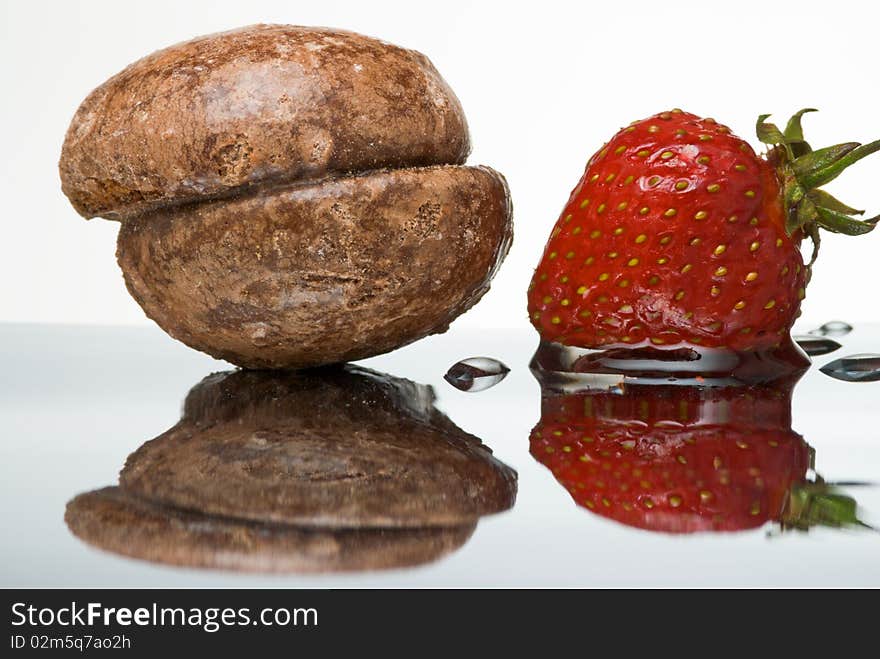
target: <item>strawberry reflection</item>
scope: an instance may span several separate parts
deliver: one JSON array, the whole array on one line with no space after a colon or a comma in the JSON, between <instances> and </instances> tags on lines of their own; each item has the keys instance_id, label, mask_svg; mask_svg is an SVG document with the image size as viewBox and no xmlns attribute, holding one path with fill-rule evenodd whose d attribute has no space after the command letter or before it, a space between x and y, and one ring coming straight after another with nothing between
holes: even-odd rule
<instances>
[{"instance_id":1,"label":"strawberry reflection","mask_svg":"<svg viewBox=\"0 0 880 659\"><path fill-rule=\"evenodd\" d=\"M576 503L602 516L636 528L669 533L741 531L776 522L784 529L807 529L816 525L841 526L858 524L855 501L813 474L814 453L809 445L791 426L792 392L803 370L776 381L752 385L712 387L639 381L634 384L624 378L609 388L606 379L601 390L542 385L542 414L530 437L530 451L568 491Z\"/></svg>"}]
</instances>

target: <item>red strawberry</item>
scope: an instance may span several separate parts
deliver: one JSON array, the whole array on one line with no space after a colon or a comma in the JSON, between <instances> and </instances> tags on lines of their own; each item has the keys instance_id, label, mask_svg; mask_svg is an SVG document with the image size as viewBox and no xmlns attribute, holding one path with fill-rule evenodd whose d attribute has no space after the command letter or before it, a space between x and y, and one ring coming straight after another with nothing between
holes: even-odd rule
<instances>
[{"instance_id":1,"label":"red strawberry","mask_svg":"<svg viewBox=\"0 0 880 659\"><path fill-rule=\"evenodd\" d=\"M544 340L583 347L694 344L743 350L764 349L780 344L796 318L809 276L798 249L805 234L818 246L818 228L854 235L871 231L879 218L861 221L850 216L859 213L818 189L855 161L880 149L880 141L863 146L853 143L812 151L803 138L799 120L806 109L794 115L784 132L759 118L758 138L773 146L766 158L756 155L750 146L717 122L674 109L635 123L619 132L591 159L551 235L529 289L529 316Z\"/></svg>"},{"instance_id":2,"label":"red strawberry","mask_svg":"<svg viewBox=\"0 0 880 659\"><path fill-rule=\"evenodd\" d=\"M812 461L812 451L800 435L791 429L790 408L793 379L770 386L714 388L666 385L628 385L622 393L587 391L563 395L544 392L542 418L531 434L531 454L548 468L579 505L620 523L644 529L674 533L743 530L777 520L785 527L805 528L819 523L828 525L859 524L855 516L855 501L820 483L805 480Z\"/></svg>"}]
</instances>

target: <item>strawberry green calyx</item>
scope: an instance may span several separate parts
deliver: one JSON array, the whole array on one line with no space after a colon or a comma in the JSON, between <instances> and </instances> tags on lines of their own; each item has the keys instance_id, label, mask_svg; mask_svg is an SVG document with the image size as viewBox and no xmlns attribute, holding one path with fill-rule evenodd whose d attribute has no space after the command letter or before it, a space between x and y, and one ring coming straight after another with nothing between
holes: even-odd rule
<instances>
[{"instance_id":1,"label":"strawberry green calyx","mask_svg":"<svg viewBox=\"0 0 880 659\"><path fill-rule=\"evenodd\" d=\"M816 526L822 526L835 528L854 527L873 529L858 519L856 500L833 485L819 479L815 482L804 482L794 487L789 495L781 522L783 530L790 529L805 531Z\"/></svg>"},{"instance_id":2,"label":"strawberry green calyx","mask_svg":"<svg viewBox=\"0 0 880 659\"><path fill-rule=\"evenodd\" d=\"M852 164L865 157L880 150L880 140L863 145L855 142L845 143L820 149L814 151L804 138L801 123L802 115L816 110L808 108L794 114L782 132L775 124L765 122L769 114L759 116L756 126L758 140L773 147L767 156L778 172L783 191L783 199L786 211L786 232L791 235L798 231L811 238L814 246L811 264L816 260L820 242L820 229L847 235L860 235L872 231L880 219L880 215L865 220L854 217L865 213L845 204L819 188L833 180Z\"/></svg>"}]
</instances>

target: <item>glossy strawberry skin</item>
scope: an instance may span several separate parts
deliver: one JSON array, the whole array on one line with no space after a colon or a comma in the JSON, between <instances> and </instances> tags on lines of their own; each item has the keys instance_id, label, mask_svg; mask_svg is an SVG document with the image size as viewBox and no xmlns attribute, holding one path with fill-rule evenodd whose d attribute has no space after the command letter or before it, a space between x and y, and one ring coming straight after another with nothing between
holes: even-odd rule
<instances>
[{"instance_id":1,"label":"glossy strawberry skin","mask_svg":"<svg viewBox=\"0 0 880 659\"><path fill-rule=\"evenodd\" d=\"M811 461L811 450L801 436L790 429L790 386L706 389L695 387L655 385L630 387L623 393L588 392L544 395L541 419L531 434L531 452L568 491L577 503L600 515L637 528L672 533L745 530L781 519L791 488L804 480Z\"/></svg>"},{"instance_id":2,"label":"glossy strawberry skin","mask_svg":"<svg viewBox=\"0 0 880 659\"><path fill-rule=\"evenodd\" d=\"M528 297L530 320L545 340L583 347L691 344L753 351L778 345L791 328L804 295L806 274L799 248L800 232L789 238L784 228L784 211L776 171L747 144L718 123L679 111L662 113L623 129L592 158L553 230L531 284Z\"/></svg>"}]
</instances>

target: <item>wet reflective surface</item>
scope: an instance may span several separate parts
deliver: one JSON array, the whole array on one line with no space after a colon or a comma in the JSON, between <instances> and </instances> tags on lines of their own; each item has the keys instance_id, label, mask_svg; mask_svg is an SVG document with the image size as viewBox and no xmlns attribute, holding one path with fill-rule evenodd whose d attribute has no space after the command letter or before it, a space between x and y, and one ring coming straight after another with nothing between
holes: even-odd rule
<instances>
[{"instance_id":1,"label":"wet reflective surface","mask_svg":"<svg viewBox=\"0 0 880 659\"><path fill-rule=\"evenodd\" d=\"M771 351L757 353L743 353L726 350L689 347L677 347L662 349L653 347L597 350L577 348L550 342L541 342L530 363L531 370L543 384L575 391L586 386L600 388L639 384L653 384L662 381L679 386L734 386L755 385L800 374L810 365L810 359L794 342L790 341Z\"/></svg>"},{"instance_id":2,"label":"wet reflective surface","mask_svg":"<svg viewBox=\"0 0 880 659\"><path fill-rule=\"evenodd\" d=\"M693 388L686 376L653 389L619 377L587 392L573 392L569 381L543 392L528 368L538 341L533 331L479 332L453 331L363 363L374 375L351 372L360 389L318 379L303 390L300 379L228 374L229 367L185 348L154 329L0 326L0 348L6 369L0 388L2 423L0 500L8 540L3 544L0 579L4 585L216 586L686 586L847 585L880 586L880 536L859 524L878 526L880 489L868 484L880 478L880 384L837 381L818 370L839 356L876 352L880 327L855 324L838 354L817 357L795 385L780 379L741 387L728 397L723 388ZM427 445L449 443L456 468L442 477L425 466L401 495L362 488L343 519L344 481L361 488L370 469L389 465L388 450L411 466L430 453L393 437ZM503 384L474 396L448 386L442 375L463 355L491 355L512 369ZM516 502L509 510L481 517L463 503L486 500L474 482L485 484L504 464L518 471ZM470 493L441 525L426 504L452 492ZM466 436L493 449L490 463L481 452L455 451ZM193 475L217 471L229 487L213 489ZM295 486L329 477L341 488ZM422 525L389 527L389 518L417 520ZM142 449L147 439L160 437L151 454ZM180 491L181 478L200 486ZM70 501L78 516L63 519ZM639 468L639 481L620 487ZM472 473L469 454L483 465ZM399 470L384 485L401 482ZM324 450L336 438L336 453Z\"/></svg>"}]
</instances>

